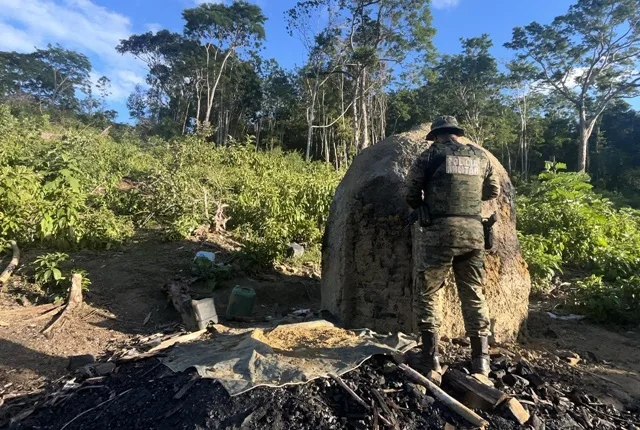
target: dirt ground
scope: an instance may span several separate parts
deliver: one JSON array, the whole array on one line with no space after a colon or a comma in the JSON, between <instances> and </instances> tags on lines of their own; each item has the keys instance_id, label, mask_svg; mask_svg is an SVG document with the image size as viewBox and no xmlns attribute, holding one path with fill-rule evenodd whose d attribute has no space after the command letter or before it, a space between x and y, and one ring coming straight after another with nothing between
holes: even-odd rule
<instances>
[{"instance_id":1,"label":"dirt ground","mask_svg":"<svg viewBox=\"0 0 640 430\"><path fill-rule=\"evenodd\" d=\"M140 238L124 250L103 252L81 252L72 255L73 264L86 270L92 282L90 289L85 295L85 305L77 316L67 323L51 340L39 333L50 320L25 315L3 316L0 320L0 399L6 399L39 391L51 382L66 377L69 355L92 354L98 357L110 355L134 339L155 333L176 331L180 320L162 288L174 276L188 276L189 264L198 250L214 250L221 261L229 259L235 244L222 236L204 243L196 241L164 242L152 235ZM546 303L533 303L529 315L528 336L516 347L524 357L546 362L550 372L558 372L560 367L566 381L591 392L602 402L613 405L622 410L640 411L640 331L614 331L582 321L564 321L550 318L546 313ZM220 283L213 294L219 313L224 314L231 289L236 285L253 287L257 294L257 318L279 318L294 309L319 310L319 282L313 268L299 270L282 266L279 271L249 276L239 276ZM17 282L0 293L0 314L8 310L21 310L26 308L15 299L21 294L29 295L18 276ZM310 407L297 404L297 398L276 389L272 394L261 393L259 401L271 396L292 409ZM557 355L560 350L573 351L582 358L575 368L559 362ZM247 420L235 403L232 415L217 417L210 407L207 413L215 420ZM31 250L24 255L23 263L32 260L38 253ZM128 370L136 374L149 370L132 368ZM184 383L185 376L167 384Z\"/></svg>"},{"instance_id":2,"label":"dirt ground","mask_svg":"<svg viewBox=\"0 0 640 430\"><path fill-rule=\"evenodd\" d=\"M69 355L93 354L98 357L118 349L135 337L166 331L175 331L181 320L162 288L174 276L189 276L190 264L198 250L216 251L219 261L228 260L235 245L232 240L219 236L205 243L198 241L164 242L155 235L150 234L139 238L124 250L99 252L87 251L72 254L69 264L86 270L92 283L84 297L85 305L71 323L67 323L51 340L39 333L52 319L37 319L30 315L0 316L0 394L29 392L41 388L47 380L56 379L65 375ZM223 319L232 287L239 285L254 288L257 295L256 318L285 316L293 308L318 310L320 296L318 277L312 277L313 269L282 267L281 270L252 276L236 276L217 285L213 294L218 312ZM0 292L0 312L26 309L16 298L34 296L17 276L14 284ZM32 250L25 252L22 261L23 267L44 251ZM207 287L195 285L196 292L205 295Z\"/></svg>"}]
</instances>

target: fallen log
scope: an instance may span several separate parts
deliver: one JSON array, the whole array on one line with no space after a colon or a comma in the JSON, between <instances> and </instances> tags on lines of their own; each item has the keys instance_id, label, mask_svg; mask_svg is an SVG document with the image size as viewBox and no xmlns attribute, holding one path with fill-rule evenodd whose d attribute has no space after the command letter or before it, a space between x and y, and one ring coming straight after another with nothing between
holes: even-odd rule
<instances>
[{"instance_id":1,"label":"fallen log","mask_svg":"<svg viewBox=\"0 0 640 430\"><path fill-rule=\"evenodd\" d=\"M424 376L405 364L401 364L397 367L417 383L426 387L433 395L450 409L472 424L477 427L484 428L488 425L488 422L461 403L449 395L443 390Z\"/></svg>"},{"instance_id":2,"label":"fallen log","mask_svg":"<svg viewBox=\"0 0 640 430\"><path fill-rule=\"evenodd\" d=\"M10 278L14 271L17 267L19 263L20 257L20 249L15 241L9 241L12 248L12 258L9 264L0 275L0 288L4 286L4 285Z\"/></svg>"},{"instance_id":3,"label":"fallen log","mask_svg":"<svg viewBox=\"0 0 640 430\"><path fill-rule=\"evenodd\" d=\"M67 303L56 319L41 332L48 338L51 338L56 330L61 327L73 312L83 304L82 287L82 274L74 274L72 277L71 285L68 298Z\"/></svg>"},{"instance_id":4,"label":"fallen log","mask_svg":"<svg viewBox=\"0 0 640 430\"><path fill-rule=\"evenodd\" d=\"M496 408L506 400L508 399L508 394L481 382L477 379L460 371L450 368L444 376L447 383L457 392L463 394L467 405L476 409L481 409L490 411Z\"/></svg>"}]
</instances>

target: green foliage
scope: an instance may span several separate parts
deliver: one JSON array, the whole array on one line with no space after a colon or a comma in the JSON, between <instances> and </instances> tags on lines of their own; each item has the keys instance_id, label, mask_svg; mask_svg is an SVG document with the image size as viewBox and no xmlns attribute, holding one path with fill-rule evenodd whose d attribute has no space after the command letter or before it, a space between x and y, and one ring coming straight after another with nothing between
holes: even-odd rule
<instances>
[{"instance_id":1,"label":"green foliage","mask_svg":"<svg viewBox=\"0 0 640 430\"><path fill-rule=\"evenodd\" d=\"M71 279L73 274L78 274L82 275L82 286L83 290L88 290L91 283L90 278L85 270L74 268L66 269L61 266L69 259L69 254L56 252L44 254L38 257L32 264L34 271L34 279L37 284L44 288L55 302L61 301L66 295L67 290L71 287Z\"/></svg>"},{"instance_id":2,"label":"green foliage","mask_svg":"<svg viewBox=\"0 0 640 430\"><path fill-rule=\"evenodd\" d=\"M100 180L107 179L106 171L97 170L106 163L91 164L92 160L106 154L87 156L88 148L84 144L88 139L87 135L77 134L70 129L66 138L44 140L39 133L47 129L31 123L29 119L19 120L10 115L7 108L0 106L0 207L4 208L0 214L0 238L17 240L23 244L39 242L65 249L71 249L81 247L108 248L129 238L133 233L130 221L123 217L119 218L102 205L100 199L95 198L94 191L100 184ZM99 153L102 148L94 144L90 150Z\"/></svg>"},{"instance_id":3,"label":"green foliage","mask_svg":"<svg viewBox=\"0 0 640 430\"><path fill-rule=\"evenodd\" d=\"M592 275L578 282L579 291L574 295L574 306L587 312L595 321L607 323L628 324L637 324L640 319L640 277L636 275L625 278L619 278L613 281L605 281L602 276Z\"/></svg>"},{"instance_id":4,"label":"green foliage","mask_svg":"<svg viewBox=\"0 0 640 430\"><path fill-rule=\"evenodd\" d=\"M37 258L34 262L35 269L34 276L36 282L42 286L52 286L59 287L66 278L63 274L59 264L69 259L69 255L64 253L48 253L50 254L45 254Z\"/></svg>"},{"instance_id":5,"label":"green foliage","mask_svg":"<svg viewBox=\"0 0 640 430\"><path fill-rule=\"evenodd\" d=\"M299 155L276 150L260 153L251 139L225 147L218 147L195 136L164 142L114 141L108 137L98 136L94 130L83 131L65 130L64 136L42 139L42 133L57 134L49 125L32 120L14 118L6 108L0 107L0 208L0 240L16 239L23 245L41 243L61 249L91 248L108 249L124 242L134 235L135 229L157 227L163 230L170 241L188 237L199 225L210 224L219 204L228 204L227 214L233 219L229 224L247 243L245 251L262 264L284 256L287 244L294 241L312 244L320 242L324 223L340 174L325 163L306 163Z\"/></svg>"},{"instance_id":6,"label":"green foliage","mask_svg":"<svg viewBox=\"0 0 640 430\"><path fill-rule=\"evenodd\" d=\"M518 225L524 257L529 262L534 287L542 291L548 288L552 277L563 267L569 267L580 272L593 274L593 276L581 282L579 291L574 298L575 304L598 319L619 322L628 322L629 309L637 308L638 279L636 274L640 268L640 212L629 208L617 209L612 202L593 191L588 175L581 173L557 173L552 170L563 168L560 164L549 164L549 170L541 174L538 181L518 199ZM617 313L603 311L610 308L617 308Z\"/></svg>"}]
</instances>

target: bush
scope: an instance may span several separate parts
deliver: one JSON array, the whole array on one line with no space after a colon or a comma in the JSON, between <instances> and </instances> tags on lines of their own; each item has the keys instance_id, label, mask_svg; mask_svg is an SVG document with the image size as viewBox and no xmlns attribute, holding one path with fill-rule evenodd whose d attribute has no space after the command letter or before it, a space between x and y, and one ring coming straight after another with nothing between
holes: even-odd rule
<instances>
[{"instance_id":1,"label":"bush","mask_svg":"<svg viewBox=\"0 0 640 430\"><path fill-rule=\"evenodd\" d=\"M226 203L232 220L229 224L246 243L245 252L261 264L283 257L287 245L292 241L315 244L320 242L332 197L341 175L325 163L306 163L298 153L287 154L281 151L257 152L250 141L219 147L195 135L168 141L154 139L144 142L129 137L117 142L92 130L55 129L46 118L16 118L0 105L0 208L0 239L16 239L23 244L42 243L64 250L84 247L109 249L131 239L136 229L158 226L169 240L177 240L187 237L201 224L210 224L219 204Z\"/></svg>"},{"instance_id":2,"label":"bush","mask_svg":"<svg viewBox=\"0 0 640 430\"><path fill-rule=\"evenodd\" d=\"M578 272L592 275L579 282L580 288L573 298L575 305L599 320L608 319L617 322L629 322L630 317L639 314L626 311L637 306L638 281L635 276L640 268L640 211L628 208L619 209L609 200L593 191L588 175L581 173L559 173L549 170L540 176L518 200L518 226L524 256L530 266L534 290L545 291L554 275L563 267L569 267ZM618 308L618 313L604 310Z\"/></svg>"}]
</instances>

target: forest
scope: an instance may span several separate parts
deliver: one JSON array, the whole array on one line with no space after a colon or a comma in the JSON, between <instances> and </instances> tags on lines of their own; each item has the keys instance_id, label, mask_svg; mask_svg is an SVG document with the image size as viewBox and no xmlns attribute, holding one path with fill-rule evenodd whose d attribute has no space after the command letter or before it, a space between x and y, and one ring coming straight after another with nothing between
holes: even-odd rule
<instances>
[{"instance_id":1,"label":"forest","mask_svg":"<svg viewBox=\"0 0 640 430\"><path fill-rule=\"evenodd\" d=\"M512 40L505 45L514 55L506 62L493 57L490 34L461 39L459 53L442 55L434 47L431 8L429 0L304 0L285 14L289 36L303 42L306 62L291 70L262 55L266 17L260 7L248 2L206 3L182 11L183 31L162 30L132 35L113 49L136 57L147 66L146 83L137 87L127 100L131 122L115 122L117 113L109 108L110 80L106 76L93 81L91 61L83 54L53 44L28 53L0 51L0 241L16 240L25 246L45 246L61 251L83 248L111 249L123 245L140 229L159 228L171 240L189 236L199 225L208 224L223 205L228 205L229 228L245 245L244 254L262 265L284 258L287 244L295 240L317 250L336 185L356 155L387 137L446 114L456 115L473 141L491 151L505 166L518 190L518 230L537 294L564 291L568 305L597 320L622 324L640 322L640 132L640 113L631 105L640 95L640 5L637 0L579 0L554 21L514 28Z\"/></svg>"}]
</instances>

